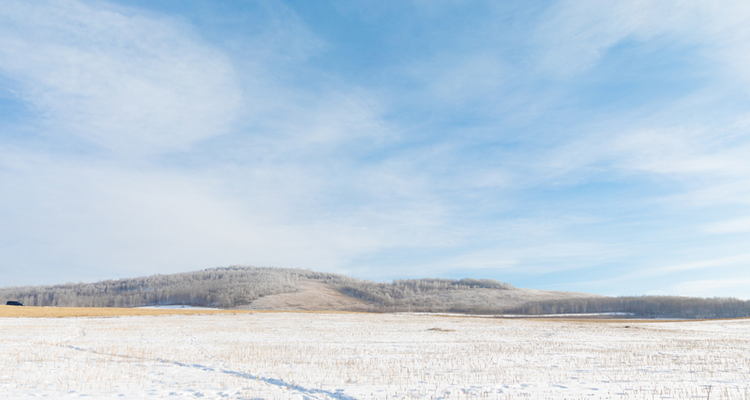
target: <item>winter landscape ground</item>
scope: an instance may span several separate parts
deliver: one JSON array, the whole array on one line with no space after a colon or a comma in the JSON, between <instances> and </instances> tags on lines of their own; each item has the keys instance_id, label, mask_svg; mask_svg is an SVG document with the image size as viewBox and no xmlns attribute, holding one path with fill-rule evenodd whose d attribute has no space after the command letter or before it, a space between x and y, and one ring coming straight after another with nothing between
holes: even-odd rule
<instances>
[{"instance_id":1,"label":"winter landscape ground","mask_svg":"<svg viewBox=\"0 0 750 400\"><path fill-rule=\"evenodd\" d=\"M400 314L310 313L221 313L201 315L150 315L117 317L39 318L0 318L0 398L82 398L331 399L385 399L408 398L435 399L483 398L586 399L750 399L750 320L679 321L587 320L537 320Z\"/></svg>"}]
</instances>

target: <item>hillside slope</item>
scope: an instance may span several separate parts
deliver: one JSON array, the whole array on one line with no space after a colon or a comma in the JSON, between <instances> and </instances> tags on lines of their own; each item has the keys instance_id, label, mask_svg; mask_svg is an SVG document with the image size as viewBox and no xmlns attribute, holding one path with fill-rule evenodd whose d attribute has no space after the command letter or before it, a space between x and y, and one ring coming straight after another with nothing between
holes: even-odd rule
<instances>
[{"instance_id":1,"label":"hillside slope","mask_svg":"<svg viewBox=\"0 0 750 400\"><path fill-rule=\"evenodd\" d=\"M0 305L10 300L20 301L30 306L87 307L135 307L161 305L184 305L230 309L265 310L350 311L387 312L444 312L486 314L523 314L528 315L582 313L623 313L644 317L695 318L725 318L750 317L750 301L727 298L710 299L667 296L610 297L581 293L516 288L509 283L486 279L419 279L395 280L390 283L373 282L336 274L316 272L311 270L234 266L184 273L85 283L55 285L0 288Z\"/></svg>"},{"instance_id":2,"label":"hillside slope","mask_svg":"<svg viewBox=\"0 0 750 400\"><path fill-rule=\"evenodd\" d=\"M404 304L387 306L371 301L364 300L339 291L324 283L310 281L300 283L299 290L295 292L271 295L260 298L247 305L238 307L238 309L263 310L314 311L324 310L333 311L368 311L372 312L399 311L495 313L504 308L521 306L530 302L604 297L586 293L524 289L502 290L479 288L468 290L417 294L407 297Z\"/></svg>"},{"instance_id":3,"label":"hillside slope","mask_svg":"<svg viewBox=\"0 0 750 400\"><path fill-rule=\"evenodd\" d=\"M237 307L237 309L254 310L302 311L371 311L375 306L370 302L350 296L339 291L324 283L310 280L312 281L300 282L296 292L276 294L262 297L248 304Z\"/></svg>"},{"instance_id":4,"label":"hillside slope","mask_svg":"<svg viewBox=\"0 0 750 400\"><path fill-rule=\"evenodd\" d=\"M453 302L460 302L465 298L468 304L482 304L480 292L497 293L515 291L514 287L508 283L485 279L413 279L382 283L361 280L343 275L296 269L233 266L183 273L85 283L71 283L56 285L0 288L0 302L16 300L32 306L131 307L178 304L196 306L229 308L338 310L381 311L422 310L446 311L453 307Z\"/></svg>"}]
</instances>

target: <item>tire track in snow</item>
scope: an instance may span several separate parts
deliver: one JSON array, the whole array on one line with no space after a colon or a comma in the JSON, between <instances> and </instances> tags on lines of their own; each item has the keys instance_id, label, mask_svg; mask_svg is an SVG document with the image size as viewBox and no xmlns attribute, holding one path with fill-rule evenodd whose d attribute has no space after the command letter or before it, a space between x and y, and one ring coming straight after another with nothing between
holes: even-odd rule
<instances>
[{"instance_id":1,"label":"tire track in snow","mask_svg":"<svg viewBox=\"0 0 750 400\"><path fill-rule=\"evenodd\" d=\"M295 384L291 384L279 378L267 378L243 372L230 370L223 368L214 368L198 364L191 364L160 358L151 359L149 358L100 352L75 346L62 344L58 346L82 352L86 352L99 355L103 355L141 361L154 361L189 368L199 369L205 371L222 373L232 375L249 380L260 381L281 388L296 391L306 399L320 399L322 398L314 395L324 395L332 398L344 400L358 400L355 397L346 395L339 391L331 391L319 389L309 389Z\"/></svg>"}]
</instances>

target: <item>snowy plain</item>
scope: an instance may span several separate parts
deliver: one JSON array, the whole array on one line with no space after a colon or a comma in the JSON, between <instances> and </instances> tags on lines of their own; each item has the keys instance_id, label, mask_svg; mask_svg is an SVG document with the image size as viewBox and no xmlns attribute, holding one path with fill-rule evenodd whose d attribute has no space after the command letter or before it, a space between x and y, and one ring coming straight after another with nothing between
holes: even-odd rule
<instances>
[{"instance_id":1,"label":"snowy plain","mask_svg":"<svg viewBox=\"0 0 750 400\"><path fill-rule=\"evenodd\" d=\"M453 399L476 398L505 399L750 399L750 320L736 320L646 323L623 320L612 322L509 319L399 314L259 313L250 314L139 316L100 318L0 318L0 398L26 399L30 398L247 399Z\"/></svg>"}]
</instances>

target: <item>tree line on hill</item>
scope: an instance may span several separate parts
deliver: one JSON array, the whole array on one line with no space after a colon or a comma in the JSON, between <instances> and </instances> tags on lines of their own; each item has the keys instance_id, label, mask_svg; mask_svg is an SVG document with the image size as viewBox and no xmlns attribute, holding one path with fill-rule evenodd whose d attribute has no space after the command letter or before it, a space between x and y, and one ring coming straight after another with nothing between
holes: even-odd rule
<instances>
[{"instance_id":1,"label":"tree line on hill","mask_svg":"<svg viewBox=\"0 0 750 400\"><path fill-rule=\"evenodd\" d=\"M93 283L70 283L55 285L13 287L0 289L0 301L7 299L18 300L29 306L126 307L132 307L156 305L190 305L197 306L230 307L248 303L262 296L296 291L298 276L295 270L268 268L244 268L230 267L210 269L194 272L114 280L106 280Z\"/></svg>"},{"instance_id":2,"label":"tree line on hill","mask_svg":"<svg viewBox=\"0 0 750 400\"><path fill-rule=\"evenodd\" d=\"M85 283L69 283L60 285L13 287L0 288L0 304L15 300L31 306L128 307L163 305L184 305L208 307L233 308L247 305L260 297L300 291L303 283L312 281L322 283L340 292L367 302L372 312L399 312L403 311L468 313L475 314L518 314L522 315L565 314L628 313L641 317L680 318L721 318L750 317L750 302L731 298L693 298L672 296L608 297L575 298L535 301L512 307L492 303L489 292L515 290L512 284L488 279L402 279L387 283L372 282L338 274L316 272L309 270L281 268L233 266L208 269L194 272Z\"/></svg>"},{"instance_id":3,"label":"tree line on hill","mask_svg":"<svg viewBox=\"0 0 750 400\"><path fill-rule=\"evenodd\" d=\"M404 303L404 299L414 299L431 293L482 288L505 290L514 289L511 284L490 280L462 279L420 279L396 280L391 283L378 283L336 274L297 269L261 267L233 266L214 268L193 272L114 280L108 280L92 283L70 283L58 285L14 287L0 288L0 302L4 303L9 300L18 300L29 306L130 307L161 305L182 305L229 308L246 305L263 296L300 291L300 283L307 281L322 282L342 292L373 303L373 311L385 311Z\"/></svg>"},{"instance_id":4,"label":"tree line on hill","mask_svg":"<svg viewBox=\"0 0 750 400\"><path fill-rule=\"evenodd\" d=\"M750 301L745 301L734 298L698 298L675 296L630 296L626 297L600 297L528 302L520 306L505 309L504 314L537 315L611 313L629 313L639 317L656 318L683 318L688 319L741 318L750 317Z\"/></svg>"},{"instance_id":5,"label":"tree line on hill","mask_svg":"<svg viewBox=\"0 0 750 400\"><path fill-rule=\"evenodd\" d=\"M364 300L373 304L373 311L412 311L435 312L449 312L456 311L456 304L451 302L451 299L438 295L458 291L470 291L478 289L511 290L515 289L510 283L497 281L489 279L475 279L467 278L459 280L451 279L425 278L422 279L395 280L391 283L379 283L368 281L353 280L337 282L334 287L341 292L350 296ZM497 312L497 306L493 309Z\"/></svg>"}]
</instances>

